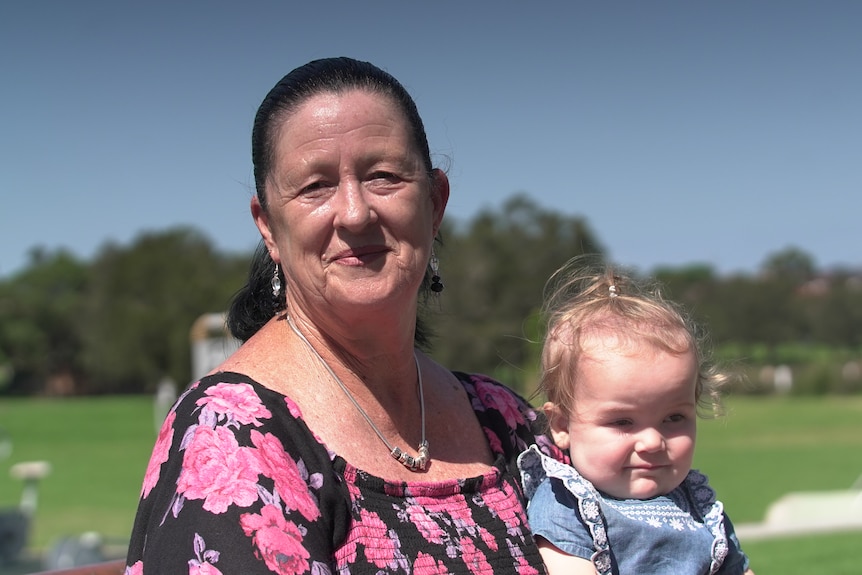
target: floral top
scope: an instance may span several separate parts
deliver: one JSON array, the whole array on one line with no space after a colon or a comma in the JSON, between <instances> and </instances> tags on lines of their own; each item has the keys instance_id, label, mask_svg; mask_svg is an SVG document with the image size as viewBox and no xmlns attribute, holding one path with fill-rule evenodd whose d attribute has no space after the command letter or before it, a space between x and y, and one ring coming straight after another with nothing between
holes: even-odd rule
<instances>
[{"instance_id":1,"label":"floral top","mask_svg":"<svg viewBox=\"0 0 862 575\"><path fill-rule=\"evenodd\" d=\"M537 414L514 392L483 376L455 373L468 395L497 462L482 476L438 482L388 482L355 468L324 445L305 424L296 403L241 374L226 372L208 376L186 390L166 417L146 472L127 559L126 574L302 574L392 573L537 574L546 572L527 524L524 498L518 479L516 458L529 444L538 443L548 455L561 459L565 456L542 433Z\"/></svg>"}]
</instances>

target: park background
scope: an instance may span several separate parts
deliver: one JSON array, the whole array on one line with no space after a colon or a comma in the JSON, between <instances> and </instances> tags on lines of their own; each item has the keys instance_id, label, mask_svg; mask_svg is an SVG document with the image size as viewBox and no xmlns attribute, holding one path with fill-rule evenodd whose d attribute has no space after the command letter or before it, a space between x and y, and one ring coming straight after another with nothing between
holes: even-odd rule
<instances>
[{"instance_id":1,"label":"park background","mask_svg":"<svg viewBox=\"0 0 862 575\"><path fill-rule=\"evenodd\" d=\"M579 252L595 252L644 274L655 274L710 329L717 357L739 372L724 418L703 424L698 455L737 522L760 522L770 502L791 491L848 490L862 473L860 382L862 351L862 258L859 254L861 81L855 70L862 47L862 5L850 1L681 3L379 3L209 2L168 3L56 2L37 0L0 6L0 56L6 78L0 120L0 423L14 447L0 462L0 508L16 505L22 486L3 469L25 460L50 460L30 541L34 550L48 550L59 540L95 528L115 544L127 536L154 432L153 392L166 379L181 387L192 379L190 328L198 316L224 310L243 279L257 236L247 209L253 188L248 146L252 116L261 98L281 75L312 58L343 54L369 60L395 74L417 98L437 162L447 169L453 188L440 252L446 292L428 312L435 332L431 353L451 368L489 372L529 396L534 387L542 285L556 267ZM757 574L807 572L856 573L859 531L756 543L752 554Z\"/></svg>"}]
</instances>

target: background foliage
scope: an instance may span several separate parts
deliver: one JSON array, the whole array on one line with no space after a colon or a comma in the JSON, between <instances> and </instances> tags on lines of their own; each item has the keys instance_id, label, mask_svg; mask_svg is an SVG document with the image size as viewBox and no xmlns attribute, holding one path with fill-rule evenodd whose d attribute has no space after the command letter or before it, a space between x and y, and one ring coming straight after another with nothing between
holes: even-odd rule
<instances>
[{"instance_id":1,"label":"background foliage","mask_svg":"<svg viewBox=\"0 0 862 575\"><path fill-rule=\"evenodd\" d=\"M35 247L29 265L15 275L0 279L0 394L69 395L91 393L138 393L152 390L166 376L183 385L191 379L189 329L201 314L225 311L233 295L245 281L250 254L226 254L215 250L209 239L189 227L142 234L128 246L108 244L88 263L63 251L49 252ZM584 219L542 209L525 196L517 194L504 202L499 210L488 210L465 222L445 221L439 253L445 290L439 299L430 301L429 322L434 332L432 354L448 368L492 374L528 396L535 387L541 323L538 315L545 280L560 266L579 253L604 253L603 245ZM807 253L792 247L767 257L757 275L720 277L707 263L646 271L662 280L670 296L683 302L709 329L720 359L736 362L744 376L740 390L760 393L773 390L771 366L786 364L794 369L793 391L798 393L857 392L862 388L862 270L819 270Z\"/></svg>"}]
</instances>

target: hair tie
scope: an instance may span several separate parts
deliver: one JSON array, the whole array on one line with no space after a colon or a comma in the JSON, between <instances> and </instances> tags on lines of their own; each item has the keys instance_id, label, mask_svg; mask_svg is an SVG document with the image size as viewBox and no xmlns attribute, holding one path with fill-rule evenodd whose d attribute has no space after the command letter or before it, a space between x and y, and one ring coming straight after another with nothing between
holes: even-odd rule
<instances>
[{"instance_id":1,"label":"hair tie","mask_svg":"<svg viewBox=\"0 0 862 575\"><path fill-rule=\"evenodd\" d=\"M613 284L609 286L609 296L610 298L614 298L618 297L617 289L615 285L613 285Z\"/></svg>"}]
</instances>

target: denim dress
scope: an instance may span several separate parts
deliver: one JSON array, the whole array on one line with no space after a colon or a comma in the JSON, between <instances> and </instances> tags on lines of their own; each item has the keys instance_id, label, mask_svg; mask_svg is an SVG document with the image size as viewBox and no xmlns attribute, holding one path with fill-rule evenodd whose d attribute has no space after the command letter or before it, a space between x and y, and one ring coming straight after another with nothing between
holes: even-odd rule
<instances>
[{"instance_id":1,"label":"denim dress","mask_svg":"<svg viewBox=\"0 0 862 575\"><path fill-rule=\"evenodd\" d=\"M668 494L645 500L613 498L598 491L572 467L549 458L532 446L519 457L518 463L528 501L528 519L533 535L542 537L565 553L592 561L599 575L660 574L664 575L743 574L748 567L748 558L741 550L732 526L705 475L692 469L681 485Z\"/></svg>"}]
</instances>

